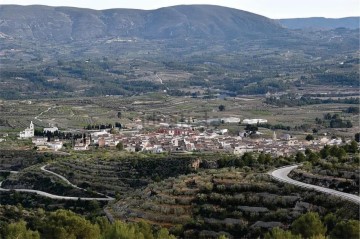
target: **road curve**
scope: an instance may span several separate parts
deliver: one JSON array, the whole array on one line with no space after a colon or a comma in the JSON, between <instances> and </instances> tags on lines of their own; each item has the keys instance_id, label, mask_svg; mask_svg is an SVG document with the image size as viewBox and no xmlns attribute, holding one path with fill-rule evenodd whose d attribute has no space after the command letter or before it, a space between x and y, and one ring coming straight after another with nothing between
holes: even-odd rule
<instances>
[{"instance_id":1,"label":"road curve","mask_svg":"<svg viewBox=\"0 0 360 239\"><path fill-rule=\"evenodd\" d=\"M111 201L115 199L111 197L109 197L103 194L97 193L100 195L106 196L105 198L82 197L81 197L61 196L52 194L42 191L30 189L6 189L1 187L2 183L1 181L0 184L0 191L15 191L20 192L33 193L46 197L53 199L68 200L82 200L89 201L93 200L98 201ZM41 167L41 170L52 174L60 178L68 184L75 188L86 191L86 189L83 189L73 184L64 177L51 171L45 169L46 165ZM18 173L19 172L13 171L10 172L14 173Z\"/></svg>"},{"instance_id":2,"label":"road curve","mask_svg":"<svg viewBox=\"0 0 360 239\"><path fill-rule=\"evenodd\" d=\"M297 186L309 189L312 189L321 192L340 197L347 200L355 203L360 204L360 197L355 195L338 191L331 189L318 186L304 183L299 181L294 180L288 177L288 175L291 171L299 166L300 165L290 165L292 166L287 166L280 168L274 170L269 173L275 180L291 184Z\"/></svg>"},{"instance_id":3,"label":"road curve","mask_svg":"<svg viewBox=\"0 0 360 239\"><path fill-rule=\"evenodd\" d=\"M78 185L73 184L67 179L61 175L46 169L44 168L49 165L45 165L40 168L40 169L45 172L52 174L58 177L71 186L80 190L87 191L89 190L76 186ZM97 192L96 193L96 194L109 198L109 200L113 200L115 199L104 194Z\"/></svg>"},{"instance_id":4,"label":"road curve","mask_svg":"<svg viewBox=\"0 0 360 239\"><path fill-rule=\"evenodd\" d=\"M94 198L80 197L76 197L64 196L56 195L52 194L37 190L27 189L7 189L1 188L2 181L1 183L0 181L0 191L15 191L20 192L33 193L46 197L53 199L68 200L84 200L89 201L93 200L100 201L107 201L114 200L111 198Z\"/></svg>"},{"instance_id":5,"label":"road curve","mask_svg":"<svg viewBox=\"0 0 360 239\"><path fill-rule=\"evenodd\" d=\"M76 185L72 184L69 180L62 176L56 173L46 169L44 168L49 165L45 165L40 168L40 169L45 172L52 174L58 177L71 186L75 188L83 190L83 189L79 187Z\"/></svg>"}]
</instances>

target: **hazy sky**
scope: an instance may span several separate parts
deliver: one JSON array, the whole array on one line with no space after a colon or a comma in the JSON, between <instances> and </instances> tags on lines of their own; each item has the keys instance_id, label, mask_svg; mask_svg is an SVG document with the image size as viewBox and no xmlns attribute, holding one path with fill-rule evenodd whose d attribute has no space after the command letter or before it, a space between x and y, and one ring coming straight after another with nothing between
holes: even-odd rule
<instances>
[{"instance_id":1,"label":"hazy sky","mask_svg":"<svg viewBox=\"0 0 360 239\"><path fill-rule=\"evenodd\" d=\"M319 16L333 18L337 18L349 16L360 16L360 0L101 0L97 1L93 0L0 0L0 4L11 4L28 5L37 4L55 6L71 6L96 9L124 8L147 9L154 9L166 6L170 6L184 4L205 4L220 5L245 10L272 18L286 18Z\"/></svg>"}]
</instances>

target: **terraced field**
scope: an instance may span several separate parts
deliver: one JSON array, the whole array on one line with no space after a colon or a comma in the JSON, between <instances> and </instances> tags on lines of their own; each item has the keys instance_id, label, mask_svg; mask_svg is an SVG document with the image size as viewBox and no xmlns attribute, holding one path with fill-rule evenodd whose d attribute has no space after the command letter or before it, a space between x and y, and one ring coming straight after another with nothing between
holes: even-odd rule
<instances>
[{"instance_id":1,"label":"terraced field","mask_svg":"<svg viewBox=\"0 0 360 239\"><path fill-rule=\"evenodd\" d=\"M68 159L58 161L46 167L50 170L64 176L72 182L73 184L112 196L117 195L117 196L126 195L134 189L144 187L155 180L160 180L168 177L191 172L193 170L191 167L191 162L195 159L192 157L184 157L180 158L174 157L157 157L142 159L138 157L130 157L126 158L121 158L105 160L100 158L96 159L90 159L86 160L82 159Z\"/></svg>"},{"instance_id":2,"label":"terraced field","mask_svg":"<svg viewBox=\"0 0 360 239\"><path fill-rule=\"evenodd\" d=\"M173 230L182 225L184 232L182 236L186 238L215 238L224 233L231 238L257 238L269 229L276 226L286 228L300 215L310 210L315 211L322 215L338 210L337 212L348 218L358 218L358 206L341 200L314 192L301 189L275 182L266 174L253 172L248 174L243 169L225 168L216 170L212 169L186 175L182 175L176 178L169 178L161 182L149 184L144 190L138 190L133 195L110 206L109 211L117 218L135 221L143 219L151 223L168 227Z\"/></svg>"}]
</instances>

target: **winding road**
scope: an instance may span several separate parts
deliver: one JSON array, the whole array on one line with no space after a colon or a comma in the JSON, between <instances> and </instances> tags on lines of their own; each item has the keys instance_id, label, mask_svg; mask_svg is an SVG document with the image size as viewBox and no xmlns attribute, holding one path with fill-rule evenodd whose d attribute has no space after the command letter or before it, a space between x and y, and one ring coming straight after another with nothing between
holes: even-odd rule
<instances>
[{"instance_id":1,"label":"winding road","mask_svg":"<svg viewBox=\"0 0 360 239\"><path fill-rule=\"evenodd\" d=\"M69 180L62 176L56 173L46 169L44 168L49 165L45 165L40 168L40 169L45 172L52 174L58 177L68 184L69 185L73 187L79 189L84 190L86 189L81 188L76 185L72 184Z\"/></svg>"},{"instance_id":2,"label":"winding road","mask_svg":"<svg viewBox=\"0 0 360 239\"><path fill-rule=\"evenodd\" d=\"M86 197L79 197L63 196L51 194L43 191L28 189L6 189L1 187L2 183L1 181L0 184L0 191L15 191L20 192L33 193L46 197L53 199L68 200L84 200L89 201L93 200L98 201L111 201L115 199L113 198L100 193L96 193L103 196L106 196L102 198ZM66 183L75 188L85 191L87 191L88 190L79 187L71 183L69 180L62 176L56 173L46 169L44 168L49 165L46 165L39 168L43 171L54 175L58 177L64 181ZM10 172L13 173L17 173L19 172L13 171Z\"/></svg>"},{"instance_id":3,"label":"winding road","mask_svg":"<svg viewBox=\"0 0 360 239\"><path fill-rule=\"evenodd\" d=\"M287 166L280 168L274 170L269 173L275 180L291 184L297 186L309 189L312 189L321 192L340 197L344 199L355 203L360 204L360 197L355 195L338 191L331 189L318 186L304 183L299 181L294 180L288 177L288 175L291 171L299 166L300 165L290 165L292 166Z\"/></svg>"},{"instance_id":4,"label":"winding road","mask_svg":"<svg viewBox=\"0 0 360 239\"><path fill-rule=\"evenodd\" d=\"M292 165L276 169L268 173L274 178L274 179L278 181L287 183L304 188L311 189L321 192L340 197L347 200L355 203L360 204L360 197L355 195L338 191L331 189L309 184L294 180L288 177L288 175L291 171L300 165ZM43 191L28 189L7 189L1 188L2 182L0 182L0 191L11 191L11 190L19 192L35 193L36 194L53 199L70 200L86 200L107 201L111 201L115 199L100 193L96 193L105 197L101 198L85 197L79 197L63 196L51 194ZM45 167L49 165L45 165L40 168L44 172L52 174L58 177L66 183L71 186L78 189L86 191L88 190L79 187L73 184L67 179L61 175L46 169ZM11 171L11 173L18 173L17 171Z\"/></svg>"}]
</instances>

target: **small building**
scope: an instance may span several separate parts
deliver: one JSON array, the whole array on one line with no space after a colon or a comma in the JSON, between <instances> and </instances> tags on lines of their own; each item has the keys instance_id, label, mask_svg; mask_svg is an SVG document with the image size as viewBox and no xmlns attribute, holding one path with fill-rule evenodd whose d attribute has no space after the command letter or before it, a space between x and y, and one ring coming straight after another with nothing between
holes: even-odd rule
<instances>
[{"instance_id":1,"label":"small building","mask_svg":"<svg viewBox=\"0 0 360 239\"><path fill-rule=\"evenodd\" d=\"M245 145L240 145L242 146L238 146L234 148L233 154L238 155L242 155L247 152L252 152L254 151L254 147L253 146Z\"/></svg>"},{"instance_id":2,"label":"small building","mask_svg":"<svg viewBox=\"0 0 360 239\"><path fill-rule=\"evenodd\" d=\"M292 138L293 137L289 134L286 134L282 135L281 139L287 141L291 140Z\"/></svg>"},{"instance_id":3,"label":"small building","mask_svg":"<svg viewBox=\"0 0 360 239\"><path fill-rule=\"evenodd\" d=\"M130 145L126 147L125 146L125 150L129 152L136 152L136 147L135 147L131 145Z\"/></svg>"},{"instance_id":4,"label":"small building","mask_svg":"<svg viewBox=\"0 0 360 239\"><path fill-rule=\"evenodd\" d=\"M41 137L37 137L32 139L32 143L36 145L36 146L45 145L47 141L47 138Z\"/></svg>"},{"instance_id":5,"label":"small building","mask_svg":"<svg viewBox=\"0 0 360 239\"><path fill-rule=\"evenodd\" d=\"M63 142L59 141L54 141L56 142L48 142L47 145L49 148L50 149L56 151L60 150L63 146Z\"/></svg>"},{"instance_id":6,"label":"small building","mask_svg":"<svg viewBox=\"0 0 360 239\"><path fill-rule=\"evenodd\" d=\"M81 143L77 143L76 145L75 143L74 150L77 151L84 151L89 149L87 144Z\"/></svg>"}]
</instances>

